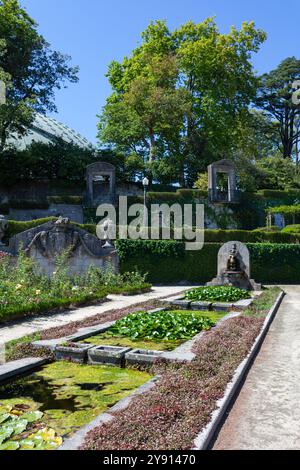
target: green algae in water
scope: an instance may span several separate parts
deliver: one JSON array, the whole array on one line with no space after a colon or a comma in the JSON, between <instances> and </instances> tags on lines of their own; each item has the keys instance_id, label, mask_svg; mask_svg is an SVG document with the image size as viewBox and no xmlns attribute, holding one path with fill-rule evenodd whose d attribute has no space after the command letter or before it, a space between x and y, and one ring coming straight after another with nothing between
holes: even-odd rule
<instances>
[{"instance_id":1,"label":"green algae in water","mask_svg":"<svg viewBox=\"0 0 300 470\"><path fill-rule=\"evenodd\" d=\"M127 396L135 389L149 380L151 376L145 372L106 366L99 366L83 365L61 362L57 362L45 366L39 371L29 376L0 387L0 417L2 408L3 414L17 405L25 405L27 412L40 411L44 414L40 422L34 424L55 431L56 435L65 437L70 435L102 413L121 399ZM10 448L14 447L10 439L6 444L11 444ZM0 435L2 425L0 423Z\"/></svg>"}]
</instances>

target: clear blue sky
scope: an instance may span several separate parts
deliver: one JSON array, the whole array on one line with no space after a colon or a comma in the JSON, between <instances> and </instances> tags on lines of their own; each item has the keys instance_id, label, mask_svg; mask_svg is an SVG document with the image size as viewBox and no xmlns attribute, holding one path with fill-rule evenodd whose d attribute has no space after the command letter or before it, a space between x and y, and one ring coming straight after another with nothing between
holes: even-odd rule
<instances>
[{"instance_id":1,"label":"clear blue sky","mask_svg":"<svg viewBox=\"0 0 300 470\"><path fill-rule=\"evenodd\" d=\"M288 56L294 55L300 58L299 43L300 13L299 0L252 0L248 1L238 0L20 0L28 12L39 24L39 30L54 48L72 56L74 65L80 65L80 82L58 92L57 99L58 113L54 117L73 128L95 144L97 117L110 91L105 75L107 66L112 59L121 60L124 55L129 55L131 51L138 43L141 31L145 29L151 20L166 19L170 28L174 28L191 19L197 23L214 14L221 32L227 32L232 24L239 27L242 21L254 20L257 26L268 32L268 40L253 60L254 66L259 73L266 72L277 66L279 62Z\"/></svg>"}]
</instances>

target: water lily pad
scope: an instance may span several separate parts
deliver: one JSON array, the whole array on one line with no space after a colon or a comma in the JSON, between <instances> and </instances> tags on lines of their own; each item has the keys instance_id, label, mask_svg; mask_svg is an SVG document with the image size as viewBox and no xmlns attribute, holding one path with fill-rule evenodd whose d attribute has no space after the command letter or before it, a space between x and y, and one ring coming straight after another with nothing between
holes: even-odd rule
<instances>
[{"instance_id":1,"label":"water lily pad","mask_svg":"<svg viewBox=\"0 0 300 470\"><path fill-rule=\"evenodd\" d=\"M38 411L34 411L26 413L22 415L22 419L24 419L28 421L30 423L32 423L39 420L43 417L44 413L40 411L36 410Z\"/></svg>"},{"instance_id":2,"label":"water lily pad","mask_svg":"<svg viewBox=\"0 0 300 470\"><path fill-rule=\"evenodd\" d=\"M21 419L14 421L12 424L14 431L13 433L14 435L15 436L21 433L26 430L28 423L28 421L24 419Z\"/></svg>"},{"instance_id":3,"label":"water lily pad","mask_svg":"<svg viewBox=\"0 0 300 470\"><path fill-rule=\"evenodd\" d=\"M6 421L10 418L10 414L6 413L7 414L0 414L0 424L4 423Z\"/></svg>"},{"instance_id":4,"label":"water lily pad","mask_svg":"<svg viewBox=\"0 0 300 470\"><path fill-rule=\"evenodd\" d=\"M20 444L18 442L10 441L5 443L1 445L0 446L0 450L9 451L14 450L18 450L20 448Z\"/></svg>"},{"instance_id":5,"label":"water lily pad","mask_svg":"<svg viewBox=\"0 0 300 470\"><path fill-rule=\"evenodd\" d=\"M21 441L20 442L21 450L30 450L34 449L35 445L35 442L31 439L25 439Z\"/></svg>"},{"instance_id":6,"label":"water lily pad","mask_svg":"<svg viewBox=\"0 0 300 470\"><path fill-rule=\"evenodd\" d=\"M11 437L14 432L14 430L13 426L5 426L7 427L2 426L1 428L0 426L0 444L1 444L6 440Z\"/></svg>"}]
</instances>

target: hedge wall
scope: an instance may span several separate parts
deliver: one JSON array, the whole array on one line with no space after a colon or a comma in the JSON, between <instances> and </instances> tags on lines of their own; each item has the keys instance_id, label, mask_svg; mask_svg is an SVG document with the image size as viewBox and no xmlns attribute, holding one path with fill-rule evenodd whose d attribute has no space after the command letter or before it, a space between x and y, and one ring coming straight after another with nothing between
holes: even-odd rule
<instances>
[{"instance_id":1,"label":"hedge wall","mask_svg":"<svg viewBox=\"0 0 300 470\"><path fill-rule=\"evenodd\" d=\"M264 242L275 243L287 243L291 244L300 242L300 231L299 233L292 231L289 234L289 231L275 232L260 231L256 230L255 231L237 230L205 230L205 243L224 243L233 240L240 241L246 243L260 243ZM55 219L54 217L25 222L13 221L9 221L9 235L10 237L16 234ZM96 224L75 224L95 235L96 235Z\"/></svg>"},{"instance_id":2,"label":"hedge wall","mask_svg":"<svg viewBox=\"0 0 300 470\"><path fill-rule=\"evenodd\" d=\"M201 251L190 252L184 251L184 244L180 242L148 241L140 241L136 242L120 240L116 243L120 254L122 272L131 271L137 269L142 272L147 272L149 280L154 283L176 283L184 280L194 283L204 283L215 277L217 270L217 256L221 243L207 243ZM253 244L247 244L250 251L252 276L257 282L274 283L293 283L300 282L300 244Z\"/></svg>"},{"instance_id":3,"label":"hedge wall","mask_svg":"<svg viewBox=\"0 0 300 470\"><path fill-rule=\"evenodd\" d=\"M8 223L8 238L9 238L17 234L30 229L46 223L50 221L53 221L57 219L56 217L48 217L50 218L35 219L37 220L27 221L17 221L9 220ZM96 235L96 226L93 224L78 224L74 223L74 225L76 225L86 230L91 233L91 234Z\"/></svg>"}]
</instances>

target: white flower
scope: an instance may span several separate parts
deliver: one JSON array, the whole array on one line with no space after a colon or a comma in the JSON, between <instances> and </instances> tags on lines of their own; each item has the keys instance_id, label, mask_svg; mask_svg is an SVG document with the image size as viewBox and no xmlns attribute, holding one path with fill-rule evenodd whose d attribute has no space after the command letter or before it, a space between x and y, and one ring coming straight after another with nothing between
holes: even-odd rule
<instances>
[{"instance_id":1,"label":"white flower","mask_svg":"<svg viewBox=\"0 0 300 470\"><path fill-rule=\"evenodd\" d=\"M73 286L72 289L72 291L76 291L80 288L77 286Z\"/></svg>"}]
</instances>

